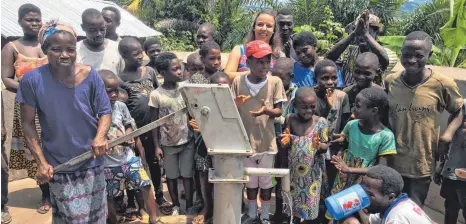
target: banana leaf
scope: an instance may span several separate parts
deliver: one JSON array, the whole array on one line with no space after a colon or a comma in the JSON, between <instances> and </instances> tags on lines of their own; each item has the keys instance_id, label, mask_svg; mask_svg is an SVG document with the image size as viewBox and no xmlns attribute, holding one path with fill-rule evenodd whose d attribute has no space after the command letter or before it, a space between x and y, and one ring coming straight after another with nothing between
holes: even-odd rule
<instances>
[{"instance_id":1,"label":"banana leaf","mask_svg":"<svg viewBox=\"0 0 466 224\"><path fill-rule=\"evenodd\" d=\"M407 36L379 36L378 39L383 45L391 50L396 52L400 52L405 38ZM437 46L433 45L432 47L432 51L435 53L439 53L442 51Z\"/></svg>"},{"instance_id":2,"label":"banana leaf","mask_svg":"<svg viewBox=\"0 0 466 224\"><path fill-rule=\"evenodd\" d=\"M447 23L440 29L440 33L444 41L445 46L452 48L450 66L452 67L454 66L460 50L466 45L466 0L456 0L454 6L453 11L453 15Z\"/></svg>"}]
</instances>

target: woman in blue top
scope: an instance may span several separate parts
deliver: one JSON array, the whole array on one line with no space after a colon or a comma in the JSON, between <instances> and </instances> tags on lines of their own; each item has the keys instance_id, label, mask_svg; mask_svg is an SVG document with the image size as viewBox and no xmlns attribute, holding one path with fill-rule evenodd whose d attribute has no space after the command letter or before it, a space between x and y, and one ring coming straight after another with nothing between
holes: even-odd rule
<instances>
[{"instance_id":1,"label":"woman in blue top","mask_svg":"<svg viewBox=\"0 0 466 224\"><path fill-rule=\"evenodd\" d=\"M272 70L275 60L281 56L284 55L281 51L281 43L279 30L276 25L276 12L268 9L265 9L257 14L254 20L254 22L248 35L245 41L247 43L254 40L261 40L269 44L273 49L273 55L270 70ZM245 44L235 46L231 52L226 66L224 70L232 80L237 76L243 75L249 73L249 69L246 63L246 44Z\"/></svg>"}]
</instances>

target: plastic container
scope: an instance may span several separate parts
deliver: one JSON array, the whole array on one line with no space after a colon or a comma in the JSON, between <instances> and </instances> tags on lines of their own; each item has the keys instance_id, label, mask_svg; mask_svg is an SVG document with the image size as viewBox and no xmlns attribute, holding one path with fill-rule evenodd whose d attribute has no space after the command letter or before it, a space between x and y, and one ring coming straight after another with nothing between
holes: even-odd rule
<instances>
[{"instance_id":1,"label":"plastic container","mask_svg":"<svg viewBox=\"0 0 466 224\"><path fill-rule=\"evenodd\" d=\"M328 212L332 218L336 220L340 220L354 213L366 208L370 205L370 200L368 196L364 190L361 185L357 184L325 199L325 204L327 208Z\"/></svg>"}]
</instances>

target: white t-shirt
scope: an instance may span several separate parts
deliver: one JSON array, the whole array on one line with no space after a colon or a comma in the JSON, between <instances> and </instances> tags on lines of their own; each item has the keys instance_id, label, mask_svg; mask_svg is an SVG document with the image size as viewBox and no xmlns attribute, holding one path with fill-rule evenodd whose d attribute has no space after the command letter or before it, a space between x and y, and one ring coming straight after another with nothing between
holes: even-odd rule
<instances>
[{"instance_id":1,"label":"white t-shirt","mask_svg":"<svg viewBox=\"0 0 466 224\"><path fill-rule=\"evenodd\" d=\"M248 77L245 79L247 87L249 88L250 92L253 97L257 95L262 88L266 85L268 79L268 75L265 80L261 82L256 84L249 81Z\"/></svg>"},{"instance_id":2,"label":"white t-shirt","mask_svg":"<svg viewBox=\"0 0 466 224\"><path fill-rule=\"evenodd\" d=\"M384 217L381 217L380 214L370 214L369 219L371 224L435 224L415 202L408 198L399 201L394 207L387 211Z\"/></svg>"},{"instance_id":3,"label":"white t-shirt","mask_svg":"<svg viewBox=\"0 0 466 224\"><path fill-rule=\"evenodd\" d=\"M118 51L118 43L109 39L105 39L107 42L104 51L98 52L91 51L84 45L84 40L77 42L77 58L76 62L91 66L93 68L97 71L105 69L112 71L117 76L124 68L124 62L120 55Z\"/></svg>"}]
</instances>

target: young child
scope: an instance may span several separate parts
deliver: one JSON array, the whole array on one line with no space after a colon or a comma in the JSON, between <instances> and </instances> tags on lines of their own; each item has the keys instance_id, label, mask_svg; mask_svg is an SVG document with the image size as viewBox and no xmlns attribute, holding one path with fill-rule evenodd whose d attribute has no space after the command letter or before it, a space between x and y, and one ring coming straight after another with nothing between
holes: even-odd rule
<instances>
[{"instance_id":1,"label":"young child","mask_svg":"<svg viewBox=\"0 0 466 224\"><path fill-rule=\"evenodd\" d=\"M193 204L193 187L194 146L193 134L188 127L188 117L187 113L181 116L173 118L167 123L153 130L153 138L158 159L164 158L164 168L166 172L168 190L174 206L172 215L180 215L180 203L178 197L178 192L177 179L182 176L186 200L186 207L185 211L189 214L194 213ZM182 82L183 74L181 68L181 62L174 53L164 52L158 56L155 62L156 68L164 78L164 83L150 94L149 106L151 107L152 120L156 120L185 107L185 103L179 89L179 82Z\"/></svg>"},{"instance_id":2,"label":"young child","mask_svg":"<svg viewBox=\"0 0 466 224\"><path fill-rule=\"evenodd\" d=\"M213 74L210 78L211 85L212 84L222 84L229 85L231 88L231 81L226 73L222 71L217 71L217 72Z\"/></svg>"},{"instance_id":3,"label":"young child","mask_svg":"<svg viewBox=\"0 0 466 224\"><path fill-rule=\"evenodd\" d=\"M434 155L438 150L440 131L440 116L444 110L456 116L464 103L457 85L453 79L442 75L426 67L426 63L432 52L432 39L427 33L420 31L415 31L406 36L401 50L402 54L401 61L405 71L387 76L385 80L389 99L389 119L390 127L396 135L397 153L389 162L389 166L395 169L404 177L404 191L415 202L422 207L427 196L435 167L436 159Z\"/></svg>"},{"instance_id":4,"label":"young child","mask_svg":"<svg viewBox=\"0 0 466 224\"><path fill-rule=\"evenodd\" d=\"M207 150L203 148L196 148L195 160L196 178L195 177L198 198L204 199L202 204L202 200L199 207L204 207L200 214L206 218L210 218L212 215L213 202L210 194L212 189L211 185L208 181L208 172L212 165L212 161L211 157L207 155ZM221 52L220 47L214 40L210 40L203 43L200 47L199 54L203 69L202 71L194 73L189 79L189 83L202 84L210 84L210 79L212 75L220 70L221 62ZM195 138L196 146L201 146L203 143L202 136L196 133ZM205 193L199 194L201 189L205 189ZM194 66L188 65L191 71ZM200 204L196 202L196 206ZM210 210L209 214L206 213Z\"/></svg>"},{"instance_id":5,"label":"young child","mask_svg":"<svg viewBox=\"0 0 466 224\"><path fill-rule=\"evenodd\" d=\"M296 108L297 112L287 115L285 124L286 130L282 137L282 144L291 148L288 153L288 167L290 168L292 196L293 196L293 215L298 223L302 223L298 220L304 219L306 223L321 223L318 219L319 217L321 197L325 198L328 188L326 179L325 154L328 148L327 122L325 118L320 117L315 114L315 110L317 106L317 98L314 89L310 87L303 87L298 89L296 96Z\"/></svg>"},{"instance_id":6,"label":"young child","mask_svg":"<svg viewBox=\"0 0 466 224\"><path fill-rule=\"evenodd\" d=\"M315 87L317 96L317 104L316 113L318 116L325 117L329 124L329 129L328 133L331 137L335 133L340 133L342 129L350 117L351 115L350 107L348 97L343 91L336 89L337 83L337 66L332 60L325 59L316 64L315 70L315 77L317 81L317 86ZM330 161L332 155L336 155L339 149L339 146L335 144L331 144L329 149L326 154L326 165L329 184L331 186L335 178L337 171Z\"/></svg>"},{"instance_id":7,"label":"young child","mask_svg":"<svg viewBox=\"0 0 466 224\"><path fill-rule=\"evenodd\" d=\"M466 204L464 204L464 200L466 197L466 179L459 176L455 173L455 169L466 167L466 133L461 130L466 126L461 125L463 118L466 113L466 100L465 98L463 108L458 116L451 121L448 129L447 129L442 137L442 142L448 143L450 147L449 150L448 155L444 163L442 163L437 171L434 179L437 184L441 184L440 194L445 200L445 212L444 223L458 223L458 215L460 208L462 211L463 217L466 217Z\"/></svg>"},{"instance_id":8,"label":"young child","mask_svg":"<svg viewBox=\"0 0 466 224\"><path fill-rule=\"evenodd\" d=\"M386 115L388 104L387 95L383 89L377 88L365 88L356 96L355 118L357 119L348 122L341 134L337 134L338 138L331 143L339 143L348 142L348 149L343 151L339 152L337 156L332 156L332 162L339 171L330 194L335 194L348 187L361 182L362 174L367 173L368 168L377 164L387 165L387 157L396 154L395 140L394 135L381 121L382 117ZM332 218L328 214L327 218Z\"/></svg>"},{"instance_id":9,"label":"young child","mask_svg":"<svg viewBox=\"0 0 466 224\"><path fill-rule=\"evenodd\" d=\"M142 127L151 122L150 108L148 104L149 102L149 94L159 86L156 76L156 71L147 66L142 66L143 58L143 51L141 45L135 38L129 37L125 37L120 42L118 47L119 52L124 60L125 66L123 72L119 75L120 81L120 87L126 91L128 95L128 99L126 104L138 128ZM157 201L157 206L160 207L162 213L167 214L171 214L171 205L164 199L161 184L161 174L159 162L156 158L154 150L155 148L152 136L149 132L140 136L140 139L145 150L146 157L154 187ZM132 220L134 216L129 214ZM130 210L135 208L129 207Z\"/></svg>"},{"instance_id":10,"label":"young child","mask_svg":"<svg viewBox=\"0 0 466 224\"><path fill-rule=\"evenodd\" d=\"M221 69L221 53L220 46L216 42L212 41L208 41L201 45L199 53L202 64L203 63L204 67L203 71L195 73L190 77L189 82L199 84L210 84L210 78L213 74Z\"/></svg>"},{"instance_id":11,"label":"young child","mask_svg":"<svg viewBox=\"0 0 466 224\"><path fill-rule=\"evenodd\" d=\"M184 73L184 80L189 80L191 76L197 73L205 71L204 70L204 65L202 61L201 62L201 57L199 54L199 52L197 52L190 54L187 58L187 62L185 67L186 69Z\"/></svg>"},{"instance_id":12,"label":"young child","mask_svg":"<svg viewBox=\"0 0 466 224\"><path fill-rule=\"evenodd\" d=\"M281 108L282 102L286 101L285 92L281 81L278 77L266 75L270 68L270 64L272 53L271 47L266 43L259 40L248 42L246 48L247 64L250 69L250 74L236 77L233 82L232 87L233 93L237 98L242 95L246 96L251 95L250 99L244 102L238 109L240 115L251 144L254 155L244 159L244 167L269 168L273 168L274 158L277 151L276 136L274 126L274 118L281 116L282 112ZM262 201L262 211L260 219L262 223L268 223L270 219L269 214L271 194L273 187L272 178L253 176L247 185L248 211L249 218L256 219L257 215L257 195L260 187L260 197Z\"/></svg>"},{"instance_id":13,"label":"young child","mask_svg":"<svg viewBox=\"0 0 466 224\"><path fill-rule=\"evenodd\" d=\"M144 151L140 142L139 138L136 138L136 143L132 140L124 144L116 146L108 151L104 156L105 163L105 167L104 171L107 184L107 191L108 209L109 213L108 218L109 223L116 224L118 223L115 205L114 198L122 195L125 184L131 189L141 189L143 196L147 199L154 198L154 194L151 190L151 181L143 167L142 163L145 162ZM133 131L132 124L134 121L130 114L128 109L124 103L118 101L118 91L119 81L117 76L112 72L108 70L101 70L99 73L105 85L106 90L112 106L112 123L107 135L110 141ZM156 209L154 200L144 200L146 209L148 210L150 223L155 223L156 219ZM140 157L134 156L133 148L136 144Z\"/></svg>"},{"instance_id":14,"label":"young child","mask_svg":"<svg viewBox=\"0 0 466 224\"><path fill-rule=\"evenodd\" d=\"M143 44L143 48L145 53L149 58L149 62L146 66L150 67L155 70L157 74L156 77L159 84L163 83L163 79L158 73L155 67L155 60L157 57L162 51L162 46L160 40L154 37L150 37L145 40Z\"/></svg>"},{"instance_id":15,"label":"young child","mask_svg":"<svg viewBox=\"0 0 466 224\"><path fill-rule=\"evenodd\" d=\"M275 131L277 136L277 140L278 152L275 161L275 168L288 168L288 151L282 147L280 143L279 144L280 136L284 130L283 125L285 122L285 117L289 114L295 112L295 101L294 103L295 94L298 89L294 83L292 83L293 77L293 67L294 61L289 58L280 58L276 60L274 68L272 70L272 76L275 76L281 79L284 86L285 94L287 98L287 102L283 102L282 109L282 115L275 118ZM276 223L281 223L283 218L283 201L281 191L281 178L275 178L276 184L275 183L276 199L276 206L274 218Z\"/></svg>"},{"instance_id":16,"label":"young child","mask_svg":"<svg viewBox=\"0 0 466 224\"><path fill-rule=\"evenodd\" d=\"M355 64L355 68L353 74L353 78L355 81L355 83L351 85L344 88L343 91L348 95L350 107L351 112L354 112L355 102L356 97L360 91L366 88L374 87L378 88L382 88L382 87L374 83L374 78L378 75L379 65L379 61L377 55L371 52L365 52L360 54L359 54L356 60Z\"/></svg>"},{"instance_id":17,"label":"young child","mask_svg":"<svg viewBox=\"0 0 466 224\"><path fill-rule=\"evenodd\" d=\"M308 87L315 87L316 83L314 68L318 61L320 61L316 52L317 48L317 40L314 35L310 32L301 32L294 37L293 42L293 47L295 51L298 58L298 61L294 63L293 74L294 72L294 77L292 82L296 84L297 87L307 86ZM343 87L343 79L340 73L338 73L338 78L337 87Z\"/></svg>"}]
</instances>

